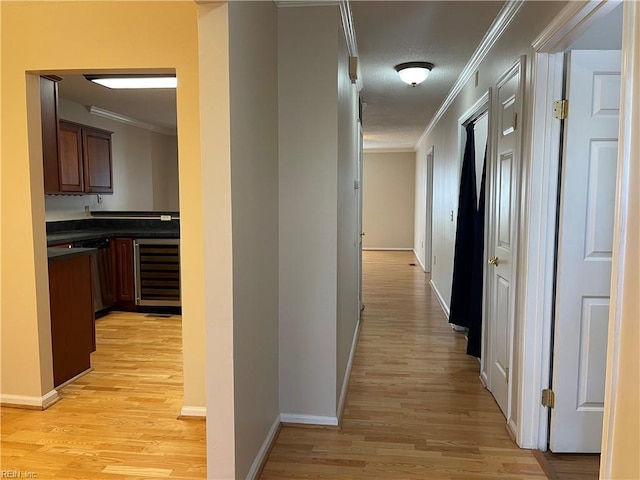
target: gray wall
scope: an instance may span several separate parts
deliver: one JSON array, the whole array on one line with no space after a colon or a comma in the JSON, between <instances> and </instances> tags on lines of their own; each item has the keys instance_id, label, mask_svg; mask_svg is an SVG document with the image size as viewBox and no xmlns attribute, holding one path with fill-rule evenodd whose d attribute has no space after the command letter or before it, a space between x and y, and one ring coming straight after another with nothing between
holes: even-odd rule
<instances>
[{"instance_id":1,"label":"gray wall","mask_svg":"<svg viewBox=\"0 0 640 480\"><path fill-rule=\"evenodd\" d=\"M274 2L229 2L229 44L231 139L231 164L234 312L234 390L235 406L236 478L245 478L274 421L279 418L278 386L278 136L277 9Z\"/></svg>"},{"instance_id":2,"label":"gray wall","mask_svg":"<svg viewBox=\"0 0 640 480\"><path fill-rule=\"evenodd\" d=\"M313 417L335 418L339 393L357 318L357 256L353 243L356 233L355 198L353 183L355 176L356 128L354 91L346 79L347 56L339 9L336 5L299 8L280 8L278 12L279 43L278 48L279 83L280 233L280 407L282 414L296 416L295 421L313 421Z\"/></svg>"}]
</instances>

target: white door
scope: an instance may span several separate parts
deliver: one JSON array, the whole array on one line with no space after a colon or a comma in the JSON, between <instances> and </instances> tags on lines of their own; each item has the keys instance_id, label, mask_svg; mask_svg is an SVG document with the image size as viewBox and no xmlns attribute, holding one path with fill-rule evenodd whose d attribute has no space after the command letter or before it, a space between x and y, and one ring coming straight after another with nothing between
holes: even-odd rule
<instances>
[{"instance_id":1,"label":"white door","mask_svg":"<svg viewBox=\"0 0 640 480\"><path fill-rule=\"evenodd\" d=\"M553 452L599 452L601 447L611 272L611 260L616 182L621 56L620 51L572 51L568 58L566 83L569 112L565 125L558 238L557 277L552 388L555 394L555 406L551 411L550 447Z\"/></svg>"},{"instance_id":2,"label":"white door","mask_svg":"<svg viewBox=\"0 0 640 480\"><path fill-rule=\"evenodd\" d=\"M492 208L489 225L490 233L487 252L491 265L488 269L487 278L489 297L488 318L490 381L489 388L508 420L509 416L512 353L513 349L514 301L514 247L517 223L517 206L520 136L518 122L520 115L521 96L520 83L520 68L519 64L506 74L497 85L496 124L497 128L496 153L492 168L491 190Z\"/></svg>"}]
</instances>

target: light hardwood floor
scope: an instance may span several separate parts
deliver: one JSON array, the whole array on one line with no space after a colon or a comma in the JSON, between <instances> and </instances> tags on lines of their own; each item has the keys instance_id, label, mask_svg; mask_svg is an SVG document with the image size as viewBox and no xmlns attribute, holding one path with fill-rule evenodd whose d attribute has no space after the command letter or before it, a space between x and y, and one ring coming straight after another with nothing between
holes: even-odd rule
<instances>
[{"instance_id":1,"label":"light hardwood floor","mask_svg":"<svg viewBox=\"0 0 640 480\"><path fill-rule=\"evenodd\" d=\"M182 404L182 363L181 320L179 316L164 318L118 312L112 313L97 321L97 350L92 356L93 371L60 391L61 400L45 411L24 410L9 408L1 408L1 466L3 471L14 471L35 473L37 479L125 479L132 480L137 478L202 479L206 477L205 421L201 420L177 420Z\"/></svg>"},{"instance_id":2,"label":"light hardwood floor","mask_svg":"<svg viewBox=\"0 0 640 480\"><path fill-rule=\"evenodd\" d=\"M479 362L465 354L465 338L452 331L420 268L408 265L416 261L411 252L368 252L364 253L364 298L365 308L341 430L283 427L262 474L262 479L404 479L546 479L532 452L518 449L507 434L504 417L490 394L479 382Z\"/></svg>"},{"instance_id":3,"label":"light hardwood floor","mask_svg":"<svg viewBox=\"0 0 640 480\"><path fill-rule=\"evenodd\" d=\"M341 430L283 427L263 472L262 479L452 479L497 478L524 479L545 478L532 453L518 449L507 435L501 413L489 393L478 382L478 362L464 354L464 337L452 332L419 267L408 266L416 259L407 252L365 252L365 311ZM36 472L38 479L118 479L159 478L188 479L205 478L205 421L176 421L182 402L180 318L166 319L148 318L140 315L116 313L97 321L98 351L91 357L95 371L61 390L62 400L44 412L2 408L2 469Z\"/></svg>"}]
</instances>

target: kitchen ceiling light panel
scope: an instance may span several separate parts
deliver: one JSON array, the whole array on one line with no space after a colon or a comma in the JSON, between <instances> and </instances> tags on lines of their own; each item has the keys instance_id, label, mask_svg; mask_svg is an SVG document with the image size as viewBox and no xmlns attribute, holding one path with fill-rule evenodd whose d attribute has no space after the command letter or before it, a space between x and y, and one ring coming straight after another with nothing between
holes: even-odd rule
<instances>
[{"instance_id":1,"label":"kitchen ceiling light panel","mask_svg":"<svg viewBox=\"0 0 640 480\"><path fill-rule=\"evenodd\" d=\"M174 76L167 76L163 77L159 76L107 76L103 77L87 77L87 79L93 82L112 89L172 89L177 87L177 78Z\"/></svg>"}]
</instances>

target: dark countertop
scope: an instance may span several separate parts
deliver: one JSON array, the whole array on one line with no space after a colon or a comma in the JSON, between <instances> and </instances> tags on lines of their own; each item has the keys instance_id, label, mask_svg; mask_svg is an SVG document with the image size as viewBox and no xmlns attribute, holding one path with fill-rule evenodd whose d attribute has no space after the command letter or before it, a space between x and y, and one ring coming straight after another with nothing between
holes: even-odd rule
<instances>
[{"instance_id":1,"label":"dark countertop","mask_svg":"<svg viewBox=\"0 0 640 480\"><path fill-rule=\"evenodd\" d=\"M142 230L124 229L101 229L97 230L81 230L69 231L52 234L47 234L47 245L50 246L60 244L77 242L91 240L96 240L111 237L142 238L180 238L179 232L169 231L157 231L146 229Z\"/></svg>"},{"instance_id":2,"label":"dark countertop","mask_svg":"<svg viewBox=\"0 0 640 480\"><path fill-rule=\"evenodd\" d=\"M110 218L89 218L89 219L52 222L47 223L47 246L94 240L98 240L113 237L136 238L180 238L179 218L168 221L162 221L158 219L128 218L124 219Z\"/></svg>"},{"instance_id":3,"label":"dark countertop","mask_svg":"<svg viewBox=\"0 0 640 480\"><path fill-rule=\"evenodd\" d=\"M90 254L98 250L94 248L47 248L47 256L49 260L54 260L63 258L67 258L75 256L80 255Z\"/></svg>"}]
</instances>

